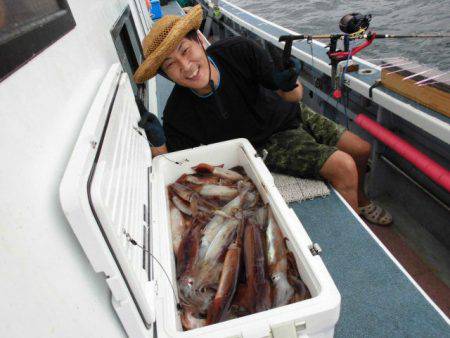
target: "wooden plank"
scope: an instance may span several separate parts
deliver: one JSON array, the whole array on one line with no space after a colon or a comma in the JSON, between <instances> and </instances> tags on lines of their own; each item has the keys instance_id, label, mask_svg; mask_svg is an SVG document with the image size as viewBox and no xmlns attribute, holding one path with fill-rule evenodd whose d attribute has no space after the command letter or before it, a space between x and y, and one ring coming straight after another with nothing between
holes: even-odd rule
<instances>
[{"instance_id":1,"label":"wooden plank","mask_svg":"<svg viewBox=\"0 0 450 338\"><path fill-rule=\"evenodd\" d=\"M392 71L383 69L381 73L381 81L383 86L395 92L419 103L450 118L450 93L449 86L441 84L433 84L425 86L419 86L415 84L418 80L424 79L424 76L418 79L417 77L402 81L405 76L402 72L397 73L387 74Z\"/></svg>"}]
</instances>

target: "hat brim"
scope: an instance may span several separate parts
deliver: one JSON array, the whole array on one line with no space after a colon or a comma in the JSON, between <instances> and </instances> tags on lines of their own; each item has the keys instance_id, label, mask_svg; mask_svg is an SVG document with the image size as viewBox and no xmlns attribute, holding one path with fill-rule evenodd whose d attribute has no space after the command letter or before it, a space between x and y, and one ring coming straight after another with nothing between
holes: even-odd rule
<instances>
[{"instance_id":1,"label":"hat brim","mask_svg":"<svg viewBox=\"0 0 450 338\"><path fill-rule=\"evenodd\" d=\"M170 32L154 52L145 59L135 72L133 77L136 83L142 83L154 77L166 57L176 48L184 36L192 30L199 30L203 17L203 13L201 5L196 5L192 10L181 18L172 28Z\"/></svg>"}]
</instances>

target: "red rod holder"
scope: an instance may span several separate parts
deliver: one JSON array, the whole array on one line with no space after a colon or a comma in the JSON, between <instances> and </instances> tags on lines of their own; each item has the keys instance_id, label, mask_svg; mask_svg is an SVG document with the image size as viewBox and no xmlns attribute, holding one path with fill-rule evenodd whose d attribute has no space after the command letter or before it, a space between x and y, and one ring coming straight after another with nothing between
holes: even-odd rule
<instances>
[{"instance_id":1,"label":"red rod holder","mask_svg":"<svg viewBox=\"0 0 450 338\"><path fill-rule=\"evenodd\" d=\"M359 114L354 121L361 127L411 163L436 183L444 188L450 193L450 171L440 165L433 160L393 133L368 117L362 114Z\"/></svg>"}]
</instances>

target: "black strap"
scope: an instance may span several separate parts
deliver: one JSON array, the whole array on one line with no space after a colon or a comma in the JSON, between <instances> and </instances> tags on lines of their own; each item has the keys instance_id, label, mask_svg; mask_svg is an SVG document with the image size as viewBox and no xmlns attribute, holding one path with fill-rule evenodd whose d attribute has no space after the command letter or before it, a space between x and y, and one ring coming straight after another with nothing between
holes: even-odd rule
<instances>
[{"instance_id":1,"label":"black strap","mask_svg":"<svg viewBox=\"0 0 450 338\"><path fill-rule=\"evenodd\" d=\"M213 80L210 80L210 86L213 93L212 94L214 98L215 102L220 114L224 120L229 118L229 115L227 111L226 112L222 104L221 100L216 91Z\"/></svg>"},{"instance_id":2,"label":"black strap","mask_svg":"<svg viewBox=\"0 0 450 338\"><path fill-rule=\"evenodd\" d=\"M372 98L372 90L377 87L381 84L381 81L379 80L375 82L369 89L369 97Z\"/></svg>"}]
</instances>

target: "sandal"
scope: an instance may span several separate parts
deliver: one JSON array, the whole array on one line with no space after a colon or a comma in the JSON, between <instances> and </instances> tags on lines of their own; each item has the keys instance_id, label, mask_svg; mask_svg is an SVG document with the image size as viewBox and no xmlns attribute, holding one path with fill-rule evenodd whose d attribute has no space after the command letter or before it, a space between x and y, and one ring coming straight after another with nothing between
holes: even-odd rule
<instances>
[{"instance_id":1,"label":"sandal","mask_svg":"<svg viewBox=\"0 0 450 338\"><path fill-rule=\"evenodd\" d=\"M385 210L381 207L377 205L372 201L366 206L358 208L360 212L360 216L364 217L369 222L377 225L386 226L392 223L392 216Z\"/></svg>"}]
</instances>

